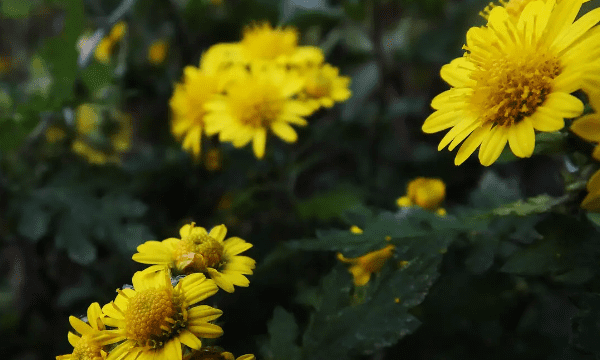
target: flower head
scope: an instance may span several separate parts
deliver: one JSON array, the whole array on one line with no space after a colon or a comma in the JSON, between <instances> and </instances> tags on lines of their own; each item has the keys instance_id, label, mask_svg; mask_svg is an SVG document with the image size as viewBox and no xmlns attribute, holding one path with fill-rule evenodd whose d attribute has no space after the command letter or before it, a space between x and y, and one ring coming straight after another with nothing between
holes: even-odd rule
<instances>
[{"instance_id":1,"label":"flower head","mask_svg":"<svg viewBox=\"0 0 600 360\"><path fill-rule=\"evenodd\" d=\"M446 192L446 187L443 181L439 179L419 177L409 182L407 189L407 194L397 200L397 205L401 207L409 207L415 205L427 210L440 212L441 209L445 214L445 211L440 207L445 198Z\"/></svg>"},{"instance_id":2,"label":"flower head","mask_svg":"<svg viewBox=\"0 0 600 360\"><path fill-rule=\"evenodd\" d=\"M74 348L72 354L57 356L56 360L102 360L106 359L106 352L103 351L101 344L93 339L93 335L104 329L103 319L104 315L98 303L93 303L88 307L87 314L87 323L73 316L69 316L69 320L74 330L80 334L78 335L69 331L68 335L68 341Z\"/></svg>"},{"instance_id":3,"label":"flower head","mask_svg":"<svg viewBox=\"0 0 600 360\"><path fill-rule=\"evenodd\" d=\"M167 56L168 48L168 44L166 40L161 39L152 43L148 50L147 58L150 63L157 66L162 64Z\"/></svg>"},{"instance_id":4,"label":"flower head","mask_svg":"<svg viewBox=\"0 0 600 360\"><path fill-rule=\"evenodd\" d=\"M337 258L342 262L351 264L349 271L353 276L355 286L361 286L366 285L369 281L372 274L379 272L385 263L393 254L395 247L394 245L388 245L383 248L366 254L357 258L346 258L340 253L337 254Z\"/></svg>"},{"instance_id":5,"label":"flower head","mask_svg":"<svg viewBox=\"0 0 600 360\"><path fill-rule=\"evenodd\" d=\"M252 247L252 245L237 237L232 237L225 240L227 229L223 224L215 227L208 233L203 227L196 227L194 223L190 225L184 225L180 230L181 239L170 238L161 242L155 241L148 241L137 248L138 253L133 255L133 260L144 264L154 264L158 266L148 268L148 272L158 269L162 266L168 266L178 273L188 274L193 273L203 273L212 278L220 288L228 292L234 292L234 286L248 286L250 281L243 275L251 275L255 266L255 261L248 257L238 255Z\"/></svg>"},{"instance_id":6,"label":"flower head","mask_svg":"<svg viewBox=\"0 0 600 360\"><path fill-rule=\"evenodd\" d=\"M215 73L204 71L192 66L187 66L184 70L184 75L182 83L176 84L174 92L169 103L172 111L171 130L174 136L181 141L183 149L189 151L198 159L201 154L201 144L202 134L204 130L206 110L204 105L212 99L221 89L222 79Z\"/></svg>"},{"instance_id":7,"label":"flower head","mask_svg":"<svg viewBox=\"0 0 600 360\"><path fill-rule=\"evenodd\" d=\"M240 43L247 58L255 60L275 60L282 56L288 56L293 54L297 47L298 39L298 32L293 28L273 28L267 21L259 24L254 24L245 28Z\"/></svg>"},{"instance_id":8,"label":"flower head","mask_svg":"<svg viewBox=\"0 0 600 360\"><path fill-rule=\"evenodd\" d=\"M311 114L313 110L301 101L293 99L293 96L300 92L304 84L301 78L289 73L282 69L270 66L261 68L257 66L240 75L239 79L228 86L226 95L221 96L204 106L210 113L205 117L206 131L208 135L219 133L219 140L232 142L235 147L242 147L252 141L254 153L258 159L264 156L267 135L268 129L285 141L294 143L297 139L297 135L290 123L302 126L308 124L303 117Z\"/></svg>"},{"instance_id":9,"label":"flower head","mask_svg":"<svg viewBox=\"0 0 600 360\"><path fill-rule=\"evenodd\" d=\"M579 116L583 110L583 102L569 94L582 87L584 80L582 72L589 59L589 46L598 47L600 33L596 32L591 37L587 36L588 31L600 18L599 12L590 12L573 23L583 1L530 1L515 21L504 7L495 7L490 12L487 26L482 28L471 28L467 34L466 54L444 66L441 71L441 77L453 87L434 98L431 105L436 111L425 120L423 131L429 134L451 128L439 145L439 150L449 145L450 151L463 141L454 163L459 166L479 147L479 161L486 166L491 165L499 157L507 142L513 153L519 157L530 157L533 153L535 142L535 130L550 132L559 130L564 127L564 119Z\"/></svg>"},{"instance_id":10,"label":"flower head","mask_svg":"<svg viewBox=\"0 0 600 360\"><path fill-rule=\"evenodd\" d=\"M326 63L321 67L313 67L309 68L302 73L305 80L305 84L300 97L309 104L308 105L316 109L322 107L331 108L335 102L341 102L350 98L351 93L348 87L350 82L350 78L345 76L339 76L339 70Z\"/></svg>"},{"instance_id":11,"label":"flower head","mask_svg":"<svg viewBox=\"0 0 600 360\"><path fill-rule=\"evenodd\" d=\"M110 352L107 360L120 359L125 355L125 359L181 358L182 351L181 343L192 349L201 349L201 338L215 338L222 335L222 328L209 322L221 316L222 311L206 305L192 306L217 292L217 287L213 281L205 278L202 274L189 275L179 281L176 286L172 286L168 270L149 275L141 272L135 273L132 279L134 289L118 290L118 294L114 301L104 306L103 311L106 315L105 323L115 329L102 331L94 337L99 342L106 345L118 343Z\"/></svg>"}]
</instances>

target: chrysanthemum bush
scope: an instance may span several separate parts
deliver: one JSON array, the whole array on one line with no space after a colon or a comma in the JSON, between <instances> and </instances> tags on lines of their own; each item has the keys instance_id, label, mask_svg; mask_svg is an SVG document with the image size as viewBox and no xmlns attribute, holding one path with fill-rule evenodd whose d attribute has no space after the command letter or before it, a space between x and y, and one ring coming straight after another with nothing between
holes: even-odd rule
<instances>
[{"instance_id":1,"label":"chrysanthemum bush","mask_svg":"<svg viewBox=\"0 0 600 360\"><path fill-rule=\"evenodd\" d=\"M0 9L10 23L0 22L0 253L6 281L0 281L0 354L9 359L180 360L235 360L266 359L589 359L600 356L600 145L600 35L598 2L578 0L442 1L186 1L75 1L7 2Z\"/></svg>"}]
</instances>

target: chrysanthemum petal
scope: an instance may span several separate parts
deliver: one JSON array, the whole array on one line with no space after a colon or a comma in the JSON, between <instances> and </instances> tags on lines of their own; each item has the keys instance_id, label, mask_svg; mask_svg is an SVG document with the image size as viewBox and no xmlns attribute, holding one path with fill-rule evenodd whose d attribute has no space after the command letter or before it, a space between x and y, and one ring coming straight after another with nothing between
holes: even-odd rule
<instances>
[{"instance_id":1,"label":"chrysanthemum petal","mask_svg":"<svg viewBox=\"0 0 600 360\"><path fill-rule=\"evenodd\" d=\"M297 134L295 130L289 125L285 122L279 121L271 124L271 130L279 137L283 140L290 143L297 141Z\"/></svg>"},{"instance_id":2,"label":"chrysanthemum petal","mask_svg":"<svg viewBox=\"0 0 600 360\"><path fill-rule=\"evenodd\" d=\"M455 146L463 140L474 130L481 125L481 121L477 119L469 119L467 118L455 125L444 137L440 142L438 146L438 151L440 151L444 148L451 142L456 143ZM452 150L453 146L450 150Z\"/></svg>"},{"instance_id":3,"label":"chrysanthemum petal","mask_svg":"<svg viewBox=\"0 0 600 360\"><path fill-rule=\"evenodd\" d=\"M432 109L439 109L450 106L450 107L457 108L464 107L465 101L464 103L465 98L472 94L473 90L470 88L453 88L443 92L432 99L431 104Z\"/></svg>"},{"instance_id":4,"label":"chrysanthemum petal","mask_svg":"<svg viewBox=\"0 0 600 360\"><path fill-rule=\"evenodd\" d=\"M203 338L218 338L223 334L223 330L217 325L208 323L204 323L199 325L188 326L188 330L198 337Z\"/></svg>"},{"instance_id":5,"label":"chrysanthemum petal","mask_svg":"<svg viewBox=\"0 0 600 360\"><path fill-rule=\"evenodd\" d=\"M480 145L485 137L488 136L492 125L490 124L486 124L473 131L469 137L464 141L462 145L459 149L455 158L455 165L459 165L463 163Z\"/></svg>"},{"instance_id":6,"label":"chrysanthemum petal","mask_svg":"<svg viewBox=\"0 0 600 360\"><path fill-rule=\"evenodd\" d=\"M508 129L508 139L509 145L512 151L516 156L524 158L529 157L533 154L535 143L535 131L529 119L526 118Z\"/></svg>"},{"instance_id":7,"label":"chrysanthemum petal","mask_svg":"<svg viewBox=\"0 0 600 360\"><path fill-rule=\"evenodd\" d=\"M113 330L104 330L98 333L93 334L93 340L103 345L113 344L126 339L123 329L115 329ZM119 346L129 343L127 341Z\"/></svg>"},{"instance_id":8,"label":"chrysanthemum petal","mask_svg":"<svg viewBox=\"0 0 600 360\"><path fill-rule=\"evenodd\" d=\"M188 310L189 322L191 324L199 324L203 322L207 322L215 320L223 314L223 311L212 307L207 305L200 305L192 308Z\"/></svg>"},{"instance_id":9,"label":"chrysanthemum petal","mask_svg":"<svg viewBox=\"0 0 600 360\"><path fill-rule=\"evenodd\" d=\"M87 324L81 320L73 316L69 316L69 321L71 325L78 333L82 335L89 334L93 333L93 329Z\"/></svg>"},{"instance_id":10,"label":"chrysanthemum petal","mask_svg":"<svg viewBox=\"0 0 600 360\"><path fill-rule=\"evenodd\" d=\"M455 59L449 64L442 66L440 71L440 75L442 79L452 86L458 88L467 86L475 82L469 77L473 68L473 64L463 58Z\"/></svg>"},{"instance_id":11,"label":"chrysanthemum petal","mask_svg":"<svg viewBox=\"0 0 600 360\"><path fill-rule=\"evenodd\" d=\"M226 235L227 231L226 226L222 224L212 228L208 235L214 239L220 242L222 242Z\"/></svg>"},{"instance_id":12,"label":"chrysanthemum petal","mask_svg":"<svg viewBox=\"0 0 600 360\"><path fill-rule=\"evenodd\" d=\"M588 31L600 21L600 8L596 8L583 15L572 24L555 39L552 45L559 52L568 47L585 35Z\"/></svg>"},{"instance_id":13,"label":"chrysanthemum petal","mask_svg":"<svg viewBox=\"0 0 600 360\"><path fill-rule=\"evenodd\" d=\"M71 346L75 347L81 338L81 337L69 331L68 334L68 340L71 345Z\"/></svg>"},{"instance_id":14,"label":"chrysanthemum petal","mask_svg":"<svg viewBox=\"0 0 600 360\"><path fill-rule=\"evenodd\" d=\"M237 286L248 287L250 283L248 279L237 271L234 271L225 269L221 271L222 275L227 277L227 279Z\"/></svg>"},{"instance_id":15,"label":"chrysanthemum petal","mask_svg":"<svg viewBox=\"0 0 600 360\"><path fill-rule=\"evenodd\" d=\"M231 237L224 241L224 255L232 256L237 255L253 247L253 245L249 243L238 237Z\"/></svg>"},{"instance_id":16,"label":"chrysanthemum petal","mask_svg":"<svg viewBox=\"0 0 600 360\"><path fill-rule=\"evenodd\" d=\"M189 347L196 350L200 350L200 349L202 345L201 340L196 337L193 333L189 331L184 329L179 335L178 338L180 342Z\"/></svg>"},{"instance_id":17,"label":"chrysanthemum petal","mask_svg":"<svg viewBox=\"0 0 600 360\"><path fill-rule=\"evenodd\" d=\"M222 274L216 270L211 268L208 268L207 270L212 280L214 280L218 287L222 289L227 292L232 293L234 292L234 287L232 282L226 277Z\"/></svg>"},{"instance_id":18,"label":"chrysanthemum petal","mask_svg":"<svg viewBox=\"0 0 600 360\"><path fill-rule=\"evenodd\" d=\"M543 105L537 108L536 111L540 111L544 112L547 108L554 116L559 116L565 118L572 118L580 116L584 109L584 104L576 96L561 92L554 92L547 96L546 100Z\"/></svg>"},{"instance_id":19,"label":"chrysanthemum petal","mask_svg":"<svg viewBox=\"0 0 600 360\"><path fill-rule=\"evenodd\" d=\"M253 139L253 150L255 155L258 159L262 159L264 156L265 149L266 143L266 129L262 128L256 130L256 132Z\"/></svg>"},{"instance_id":20,"label":"chrysanthemum petal","mask_svg":"<svg viewBox=\"0 0 600 360\"><path fill-rule=\"evenodd\" d=\"M573 122L570 128L572 131L580 137L588 141L596 142L600 142L600 114L593 113L593 114L584 115Z\"/></svg>"},{"instance_id":21,"label":"chrysanthemum petal","mask_svg":"<svg viewBox=\"0 0 600 360\"><path fill-rule=\"evenodd\" d=\"M533 126L536 130L547 132L552 132L557 131L563 128L565 123L563 118L555 115L548 111L538 111L542 108L540 106L534 114L529 118Z\"/></svg>"},{"instance_id":22,"label":"chrysanthemum petal","mask_svg":"<svg viewBox=\"0 0 600 360\"><path fill-rule=\"evenodd\" d=\"M501 126L495 126L490 132L487 138L484 138L479 151L479 158L482 165L488 166L495 162L502 152L506 145L507 140L508 136L508 128Z\"/></svg>"},{"instance_id":23,"label":"chrysanthemum petal","mask_svg":"<svg viewBox=\"0 0 600 360\"><path fill-rule=\"evenodd\" d=\"M191 224L186 224L180 228L179 234L182 239L190 235L192 231L196 232L198 236L208 235L207 231L204 228L190 225Z\"/></svg>"},{"instance_id":24,"label":"chrysanthemum petal","mask_svg":"<svg viewBox=\"0 0 600 360\"><path fill-rule=\"evenodd\" d=\"M165 357L159 357L160 360L160 358L172 360L182 360L182 354L181 343L179 339L179 337L175 337L166 343L163 348Z\"/></svg>"},{"instance_id":25,"label":"chrysanthemum petal","mask_svg":"<svg viewBox=\"0 0 600 360\"><path fill-rule=\"evenodd\" d=\"M120 358L135 346L134 342L132 341L126 341L121 344L120 344L110 351L109 356L108 354L107 360L116 360Z\"/></svg>"},{"instance_id":26,"label":"chrysanthemum petal","mask_svg":"<svg viewBox=\"0 0 600 360\"><path fill-rule=\"evenodd\" d=\"M88 322L93 329L98 330L102 330L103 326L101 319L103 315L99 303L95 302L88 307L87 313L88 321Z\"/></svg>"},{"instance_id":27,"label":"chrysanthemum petal","mask_svg":"<svg viewBox=\"0 0 600 360\"><path fill-rule=\"evenodd\" d=\"M463 115L463 111L449 110L438 110L429 116L425 121L421 129L426 133L433 133L441 131L451 127L457 124L461 119Z\"/></svg>"},{"instance_id":28,"label":"chrysanthemum petal","mask_svg":"<svg viewBox=\"0 0 600 360\"><path fill-rule=\"evenodd\" d=\"M573 1L558 1L553 10L548 23L553 25L547 27L545 35L550 39L559 39L563 37L563 33L569 30L573 23L581 7L582 1L578 0ZM557 1L551 0L551 4Z\"/></svg>"},{"instance_id":29,"label":"chrysanthemum petal","mask_svg":"<svg viewBox=\"0 0 600 360\"><path fill-rule=\"evenodd\" d=\"M132 255L132 259L137 262L147 264L170 264L172 261L172 253L168 251L162 252L150 252L136 253Z\"/></svg>"}]
</instances>

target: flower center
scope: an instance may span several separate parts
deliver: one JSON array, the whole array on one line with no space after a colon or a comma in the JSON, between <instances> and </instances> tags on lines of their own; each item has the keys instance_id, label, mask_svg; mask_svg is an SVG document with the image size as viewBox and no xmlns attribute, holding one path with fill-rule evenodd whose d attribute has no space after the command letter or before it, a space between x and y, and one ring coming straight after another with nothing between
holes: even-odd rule
<instances>
[{"instance_id":1,"label":"flower center","mask_svg":"<svg viewBox=\"0 0 600 360\"><path fill-rule=\"evenodd\" d=\"M330 94L331 88L331 81L320 72L318 72L313 76L309 77L306 83L305 88L305 92L311 97L318 98L326 96Z\"/></svg>"},{"instance_id":2,"label":"flower center","mask_svg":"<svg viewBox=\"0 0 600 360\"><path fill-rule=\"evenodd\" d=\"M72 360L98 360L102 359L101 351L101 347L97 343L92 341L88 335L82 335L73 350L71 357Z\"/></svg>"},{"instance_id":3,"label":"flower center","mask_svg":"<svg viewBox=\"0 0 600 360\"><path fill-rule=\"evenodd\" d=\"M148 289L136 293L129 301L125 314L125 326L127 338L136 341L140 344L155 348L163 346L165 342L171 338L173 333L177 333L180 329L185 327L187 318L185 313L177 303L170 289Z\"/></svg>"},{"instance_id":4,"label":"flower center","mask_svg":"<svg viewBox=\"0 0 600 360\"><path fill-rule=\"evenodd\" d=\"M510 126L533 114L539 105L543 104L547 96L552 90L552 80L561 73L560 64L557 58L537 48L538 52L527 54L507 54L503 57L487 59L487 61L476 61L471 58L478 68L472 74L472 78L477 81L472 97L471 102L477 109L483 123L490 123L500 126Z\"/></svg>"},{"instance_id":5,"label":"flower center","mask_svg":"<svg viewBox=\"0 0 600 360\"><path fill-rule=\"evenodd\" d=\"M232 105L235 113L242 124L255 128L267 127L278 118L283 111L285 102L285 98L280 95L280 89L269 82L262 81L256 85L249 82L235 89L230 89L230 97L232 100Z\"/></svg>"},{"instance_id":6,"label":"flower center","mask_svg":"<svg viewBox=\"0 0 600 360\"><path fill-rule=\"evenodd\" d=\"M175 250L174 255L176 268L180 271L185 273L196 272L206 272L208 267L217 268L222 259L224 250L223 245L213 238L207 235L190 235L179 242Z\"/></svg>"}]
</instances>

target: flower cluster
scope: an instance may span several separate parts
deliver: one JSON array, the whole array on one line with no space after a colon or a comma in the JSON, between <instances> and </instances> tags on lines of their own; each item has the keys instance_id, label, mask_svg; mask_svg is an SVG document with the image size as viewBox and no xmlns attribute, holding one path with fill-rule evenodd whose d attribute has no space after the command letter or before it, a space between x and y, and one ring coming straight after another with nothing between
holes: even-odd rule
<instances>
[{"instance_id":1,"label":"flower cluster","mask_svg":"<svg viewBox=\"0 0 600 360\"><path fill-rule=\"evenodd\" d=\"M442 180L438 179L419 177L409 182L407 186L406 195L399 198L396 200L398 207L405 207L418 206L429 211L433 211L442 216L446 214L445 209L441 207L446 195L446 188L445 184Z\"/></svg>"},{"instance_id":2,"label":"flower cluster","mask_svg":"<svg viewBox=\"0 0 600 360\"><path fill-rule=\"evenodd\" d=\"M91 103L86 103L79 106L75 111L75 132L74 139L71 145L72 151L84 158L90 163L101 165L108 163L119 163L121 156L131 148L133 131L132 119L131 116L117 110L111 109L105 106ZM46 130L46 138L48 142L53 143L62 140L68 135L63 129L57 126L52 126Z\"/></svg>"},{"instance_id":3,"label":"flower cluster","mask_svg":"<svg viewBox=\"0 0 600 360\"><path fill-rule=\"evenodd\" d=\"M598 93L598 82L590 81L587 74L596 66L597 50L600 43L600 32L593 29L600 19L600 13L592 11L575 20L584 0L562 1L553 0L541 1L512 0L486 9L487 26L473 27L467 32L464 56L442 67L440 76L451 85L451 89L435 97L430 104L436 111L425 120L422 128L425 133L433 133L452 128L439 143L439 151L447 146L452 150L462 143L455 160L455 165L461 165L478 147L480 163L486 167L496 161L508 142L511 150L517 157L529 157L533 154L535 143L535 131L552 132L564 128L564 118L573 118L582 114L584 106L581 100L570 94L579 89Z\"/></svg>"},{"instance_id":4,"label":"flower cluster","mask_svg":"<svg viewBox=\"0 0 600 360\"><path fill-rule=\"evenodd\" d=\"M196 157L200 157L202 134L217 135L221 142L229 142L238 148L252 142L253 151L258 159L264 156L268 131L287 142L296 142L297 133L291 125L306 126L307 122L305 118L319 109L332 107L334 103L347 100L351 95L348 88L350 79L339 75L338 69L324 62L324 55L318 47L298 46L298 34L294 28L273 28L266 23L246 27L241 42L215 44L202 55L199 67L189 66L184 69L183 80L176 85L170 103L172 114L171 130L174 136L182 142L182 147Z\"/></svg>"},{"instance_id":5,"label":"flower cluster","mask_svg":"<svg viewBox=\"0 0 600 360\"><path fill-rule=\"evenodd\" d=\"M219 287L233 293L233 285L248 286L250 282L243 275L251 274L255 264L254 260L238 254L253 246L234 236L224 241L226 230L223 224L214 228L209 232L192 224L181 228L181 239L168 239L162 242L149 241L139 246L138 251L133 257L136 261L161 264L133 274L132 287L119 288L115 299L101 308L97 302L90 305L86 318L80 319L71 316L69 320L76 333L69 332L68 339L74 348L72 354L57 356L57 360L184 359L188 360L207 359L235 360L232 354L216 347L203 346L201 339L219 338L223 333L222 328L213 322L222 315L222 310L201 303L217 292ZM242 355L237 360L254 360L254 355ZM182 277L173 277L172 271L186 275Z\"/></svg>"}]
</instances>

